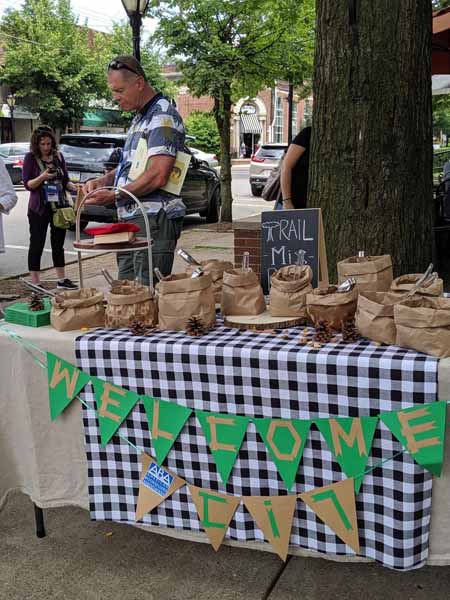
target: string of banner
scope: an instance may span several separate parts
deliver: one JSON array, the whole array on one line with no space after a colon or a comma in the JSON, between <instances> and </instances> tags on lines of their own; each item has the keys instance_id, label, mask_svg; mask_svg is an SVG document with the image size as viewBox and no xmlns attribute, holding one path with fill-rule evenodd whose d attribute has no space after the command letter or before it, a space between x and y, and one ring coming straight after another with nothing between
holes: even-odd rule
<instances>
[{"instance_id":1,"label":"string of banner","mask_svg":"<svg viewBox=\"0 0 450 600\"><path fill-rule=\"evenodd\" d=\"M141 395L88 374L50 352L46 352L3 326L7 335L26 349L40 366L47 370L51 421L55 420L76 397L86 408L93 409L78 395L89 382L93 385L101 445L105 447L116 433L141 455L141 473L135 520L141 519L184 485L188 487L202 525L213 548L218 551L237 508L242 501L261 530L282 560L286 560L296 501L300 499L356 553L360 554L355 497L360 489L364 476L405 452L410 454L418 464L436 476L441 475L445 440L446 401L438 401L417 407L383 413L376 416L305 419L255 418L190 409L176 403ZM318 428L348 479L296 495L236 497L193 486L162 465L178 436L193 412L200 424L223 484L228 482L250 421L254 424L288 491L292 489L310 428L314 424ZM136 446L118 430L138 401L143 402L149 425L155 459ZM402 445L402 450L366 469L373 438L380 419ZM34 351L46 356L46 363L35 356Z\"/></svg>"}]
</instances>

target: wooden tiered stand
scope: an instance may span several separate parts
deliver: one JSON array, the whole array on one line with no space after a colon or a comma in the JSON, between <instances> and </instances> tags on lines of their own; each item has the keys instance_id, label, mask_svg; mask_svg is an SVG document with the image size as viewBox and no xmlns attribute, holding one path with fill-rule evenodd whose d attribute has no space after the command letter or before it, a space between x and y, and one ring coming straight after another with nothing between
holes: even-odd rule
<instances>
[{"instance_id":1,"label":"wooden tiered stand","mask_svg":"<svg viewBox=\"0 0 450 600\"><path fill-rule=\"evenodd\" d=\"M148 217L142 204L135 195L125 189L112 186L106 186L97 189L87 194L80 202L77 208L76 217L76 238L73 244L78 256L79 282L80 288L83 288L82 258L82 253L95 253L116 252L114 253L141 251L147 249L149 270L149 286L151 294L154 293L153 270L152 252L151 248L152 244L151 233ZM100 190L118 190L122 193L128 195L138 206L143 215L146 232L146 237L137 237L133 242L126 244L94 244L94 240L80 240L80 223L82 208L88 198Z\"/></svg>"}]
</instances>

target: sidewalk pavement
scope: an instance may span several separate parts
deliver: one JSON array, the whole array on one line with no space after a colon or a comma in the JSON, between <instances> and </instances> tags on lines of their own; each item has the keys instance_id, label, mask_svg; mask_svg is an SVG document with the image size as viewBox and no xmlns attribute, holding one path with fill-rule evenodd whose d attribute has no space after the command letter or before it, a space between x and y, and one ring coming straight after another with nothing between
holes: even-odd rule
<instances>
[{"instance_id":1,"label":"sidewalk pavement","mask_svg":"<svg viewBox=\"0 0 450 600\"><path fill-rule=\"evenodd\" d=\"M337 563L319 558L292 557L285 566L276 555L261 551L222 546L217 553L207 544L179 540L147 532L129 525L107 522L90 522L88 513L82 509L71 507L44 510L47 537L38 540L34 533L33 506L29 498L19 492L13 492L0 513L0 598L6 600L321 600L401 600L449 599L450 571L447 567L425 567L420 570L403 573L391 571L376 564Z\"/></svg>"}]
</instances>

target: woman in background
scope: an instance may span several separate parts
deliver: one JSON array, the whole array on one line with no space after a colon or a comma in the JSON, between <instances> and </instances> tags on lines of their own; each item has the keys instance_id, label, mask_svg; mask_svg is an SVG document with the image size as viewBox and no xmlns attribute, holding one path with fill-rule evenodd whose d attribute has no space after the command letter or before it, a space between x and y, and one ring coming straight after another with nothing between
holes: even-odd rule
<instances>
[{"instance_id":1,"label":"woman in background","mask_svg":"<svg viewBox=\"0 0 450 600\"><path fill-rule=\"evenodd\" d=\"M283 209L297 209L306 208L307 202L308 179L309 165L309 158L311 135L311 127L306 127L295 137L289 146L282 163L280 180L283 205Z\"/></svg>"},{"instance_id":2,"label":"woman in background","mask_svg":"<svg viewBox=\"0 0 450 600\"><path fill-rule=\"evenodd\" d=\"M30 242L28 256L28 267L30 272L32 283L40 284L40 275L41 259L45 244L49 224L50 226L50 238L53 262L58 278L57 287L61 289L77 289L76 285L65 277L65 269L64 246L66 230L55 226L53 222L53 208L63 201L66 190L76 191L76 186L70 182L64 158L58 151L54 131L49 127L43 126L37 128L32 134L30 142L30 152L25 155L23 167L23 180L25 188L30 191L28 210L28 216L30 235Z\"/></svg>"}]
</instances>

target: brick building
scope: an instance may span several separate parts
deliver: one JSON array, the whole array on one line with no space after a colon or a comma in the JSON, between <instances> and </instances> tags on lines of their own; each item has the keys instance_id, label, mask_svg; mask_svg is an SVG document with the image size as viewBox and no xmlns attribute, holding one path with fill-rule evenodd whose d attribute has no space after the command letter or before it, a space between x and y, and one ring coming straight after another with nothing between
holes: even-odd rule
<instances>
[{"instance_id":1,"label":"brick building","mask_svg":"<svg viewBox=\"0 0 450 600\"><path fill-rule=\"evenodd\" d=\"M258 143L286 143L288 138L288 83L278 81L275 87L262 90L253 98L241 98L233 107L231 130L231 150L233 156L242 156L244 143L246 156L249 157ZM212 112L213 107L213 100L209 97L202 97L198 98L191 95L187 85L181 84L176 99L177 107L184 120L194 111ZM312 107L312 97L302 100L294 93L292 124L293 135L303 127L310 123ZM176 82L182 79L182 75L174 65L166 65L164 69L164 74L167 78Z\"/></svg>"}]
</instances>

